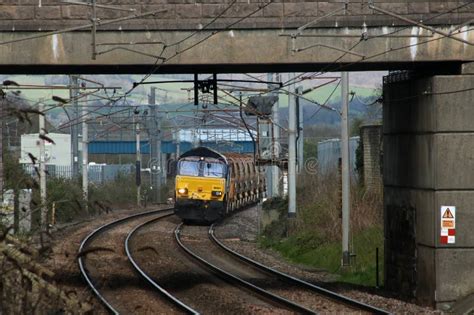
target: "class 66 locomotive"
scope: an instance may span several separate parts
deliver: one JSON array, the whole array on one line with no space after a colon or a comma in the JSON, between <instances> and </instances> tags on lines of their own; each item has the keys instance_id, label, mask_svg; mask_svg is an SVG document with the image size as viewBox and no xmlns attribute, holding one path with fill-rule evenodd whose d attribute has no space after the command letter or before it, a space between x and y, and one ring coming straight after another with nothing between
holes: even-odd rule
<instances>
[{"instance_id":1,"label":"class 66 locomotive","mask_svg":"<svg viewBox=\"0 0 474 315\"><path fill-rule=\"evenodd\" d=\"M245 154L229 153L220 153L205 147L201 147L190 150L181 155L177 162L177 170L175 182L175 214L188 223L206 224L211 223L243 207L259 202L263 197L265 190L265 183L264 174L260 167L256 166L253 157Z\"/></svg>"}]
</instances>

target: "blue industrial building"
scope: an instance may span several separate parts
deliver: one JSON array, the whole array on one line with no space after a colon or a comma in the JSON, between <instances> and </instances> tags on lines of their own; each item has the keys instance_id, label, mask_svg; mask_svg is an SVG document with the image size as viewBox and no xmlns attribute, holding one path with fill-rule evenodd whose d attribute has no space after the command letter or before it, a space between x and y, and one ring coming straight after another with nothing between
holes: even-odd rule
<instances>
[{"instance_id":1,"label":"blue industrial building","mask_svg":"<svg viewBox=\"0 0 474 315\"><path fill-rule=\"evenodd\" d=\"M88 146L89 154L135 154L136 150L136 141L91 141ZM207 141L203 141L200 145L223 152L250 153L254 153L254 145L252 141L229 141L223 142ZM173 141L162 141L161 146L161 153L177 153L177 143ZM145 141L141 141L140 146L140 150L142 154L150 154L150 146L148 140ZM179 152L183 153L191 149L193 146L191 142L180 142Z\"/></svg>"}]
</instances>

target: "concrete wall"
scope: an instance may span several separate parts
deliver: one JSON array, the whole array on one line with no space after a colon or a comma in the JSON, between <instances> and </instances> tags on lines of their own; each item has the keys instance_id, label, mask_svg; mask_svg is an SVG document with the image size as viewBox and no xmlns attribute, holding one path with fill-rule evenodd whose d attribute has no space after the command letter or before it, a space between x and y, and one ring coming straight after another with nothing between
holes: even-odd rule
<instances>
[{"instance_id":1,"label":"concrete wall","mask_svg":"<svg viewBox=\"0 0 474 315\"><path fill-rule=\"evenodd\" d=\"M296 0L276 1L260 10L268 1L250 1L240 0L226 10L231 1L215 0L149 0L145 1L135 0L99 1L99 4L117 6L129 9L135 9L137 14L163 9L167 11L152 17L126 21L121 23L122 30L138 29L143 31L144 27L150 30L164 29L173 30L196 30L199 24L205 25L218 15L223 14L212 26L212 28L221 28L256 11L250 18L238 24L237 28L279 28L298 27L314 19L325 15L343 6L343 1ZM90 7L63 4L56 0L43 0L41 8L36 0L24 0L20 1L8 0L0 3L0 30L49 30L90 23ZM442 25L461 23L474 17L473 7L464 5L470 1L417 1L395 0L375 0L375 5L384 9L413 19L426 21L426 23ZM367 1L348 1L348 12L340 11L334 18L322 20L318 25L326 27L343 26L360 26L364 23L368 26L393 25L406 25L403 21L377 13L367 7ZM130 12L125 12L112 10L98 9L98 17L104 20L130 15ZM451 10L450 14L438 15ZM107 28L117 29L117 27L108 26Z\"/></svg>"},{"instance_id":2,"label":"concrete wall","mask_svg":"<svg viewBox=\"0 0 474 315\"><path fill-rule=\"evenodd\" d=\"M375 191L382 191L382 177L381 166L382 140L383 136L382 125L365 125L360 128L363 162L363 177L364 185L368 190Z\"/></svg>"},{"instance_id":3,"label":"concrete wall","mask_svg":"<svg viewBox=\"0 0 474 315\"><path fill-rule=\"evenodd\" d=\"M414 296L421 302L445 309L458 299L474 292L474 234L472 230L474 222L474 106L472 106L474 77L469 75L437 76L427 78L414 78L399 82L384 83L384 193L386 286L391 289L398 290L407 295ZM444 245L440 241L440 206L456 206L456 243Z\"/></svg>"},{"instance_id":4,"label":"concrete wall","mask_svg":"<svg viewBox=\"0 0 474 315\"><path fill-rule=\"evenodd\" d=\"M90 8L63 4L55 0L43 0L40 8L37 0L8 1L0 3L0 73L150 73L150 67L157 65L156 55L167 59L160 67L160 73L227 72L310 71L340 69L333 63L348 64L349 70L404 69L417 66L434 70L433 62L440 63L436 67L445 71L456 71L461 61L474 61L474 46L443 36L413 25L406 27L407 23L393 17L368 9L366 1L349 1L348 10L321 20L294 41L288 36L298 28L343 6L342 2L288 0L283 2L238 1L228 8L229 4L219 0L195 0L103 1L99 3L134 8L137 14L162 9L168 10L153 17L134 19L98 27L97 44L126 43L122 47L107 45L97 46L97 60L92 59L90 27L82 30L22 41L29 36L37 36L47 30L54 30L89 24ZM474 4L467 5L468 1L405 1L378 0L374 4L384 9L432 25L445 32L474 18ZM100 9L98 15L102 22L131 14L126 12ZM474 43L474 32L464 28L461 34L456 33L455 37ZM161 42L167 46L135 44L150 41Z\"/></svg>"}]
</instances>

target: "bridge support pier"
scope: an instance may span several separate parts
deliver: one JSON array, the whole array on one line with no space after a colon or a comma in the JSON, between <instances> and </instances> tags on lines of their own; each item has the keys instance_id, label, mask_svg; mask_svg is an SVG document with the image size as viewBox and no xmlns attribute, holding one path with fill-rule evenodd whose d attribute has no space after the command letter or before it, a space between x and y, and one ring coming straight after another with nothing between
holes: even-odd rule
<instances>
[{"instance_id":1,"label":"bridge support pier","mask_svg":"<svg viewBox=\"0 0 474 315\"><path fill-rule=\"evenodd\" d=\"M474 177L474 83L474 75L469 75L469 67L465 67L460 75L408 78L396 80L389 76L384 81L384 211L385 233L385 286L404 295L416 297L421 303L447 310L459 299L474 292ZM446 240L441 238L441 210L443 206L455 206L455 243L445 244Z\"/></svg>"}]
</instances>

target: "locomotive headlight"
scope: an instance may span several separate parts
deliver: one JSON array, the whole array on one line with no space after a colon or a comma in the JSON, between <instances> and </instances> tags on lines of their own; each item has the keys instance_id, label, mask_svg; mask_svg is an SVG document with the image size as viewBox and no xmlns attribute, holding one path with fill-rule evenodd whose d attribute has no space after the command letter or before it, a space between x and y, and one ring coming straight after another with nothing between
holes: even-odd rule
<instances>
[{"instance_id":1,"label":"locomotive headlight","mask_svg":"<svg viewBox=\"0 0 474 315\"><path fill-rule=\"evenodd\" d=\"M188 189L186 188L179 188L178 191L178 193L184 195L188 193Z\"/></svg>"},{"instance_id":2,"label":"locomotive headlight","mask_svg":"<svg viewBox=\"0 0 474 315\"><path fill-rule=\"evenodd\" d=\"M218 197L222 196L222 191L212 191L212 196Z\"/></svg>"}]
</instances>

